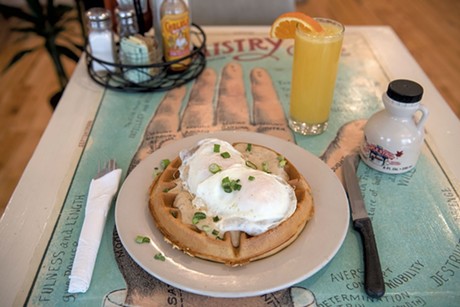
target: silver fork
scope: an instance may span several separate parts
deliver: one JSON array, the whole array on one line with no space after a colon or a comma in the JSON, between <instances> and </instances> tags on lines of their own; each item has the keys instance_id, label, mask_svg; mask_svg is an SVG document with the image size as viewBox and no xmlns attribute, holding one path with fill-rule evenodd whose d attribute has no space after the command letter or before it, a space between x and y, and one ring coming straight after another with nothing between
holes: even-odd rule
<instances>
[{"instance_id":1,"label":"silver fork","mask_svg":"<svg viewBox=\"0 0 460 307\"><path fill-rule=\"evenodd\" d=\"M104 166L101 166L101 163L98 164L98 171L94 178L95 179L97 179L102 177L117 168L117 165L115 159L110 159L110 160L106 162Z\"/></svg>"}]
</instances>

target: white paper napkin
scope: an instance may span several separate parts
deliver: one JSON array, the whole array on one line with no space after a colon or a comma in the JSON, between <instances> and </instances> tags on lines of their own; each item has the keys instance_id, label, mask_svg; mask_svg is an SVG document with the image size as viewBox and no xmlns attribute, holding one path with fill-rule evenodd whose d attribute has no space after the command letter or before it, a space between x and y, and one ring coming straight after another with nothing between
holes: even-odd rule
<instances>
[{"instance_id":1,"label":"white paper napkin","mask_svg":"<svg viewBox=\"0 0 460 307\"><path fill-rule=\"evenodd\" d=\"M70 276L69 293L83 293L87 291L90 284L95 263L108 212L114 196L116 194L121 176L121 169L117 169L99 178L92 180L90 185L87 202L86 201L85 217L80 235L72 269Z\"/></svg>"}]
</instances>

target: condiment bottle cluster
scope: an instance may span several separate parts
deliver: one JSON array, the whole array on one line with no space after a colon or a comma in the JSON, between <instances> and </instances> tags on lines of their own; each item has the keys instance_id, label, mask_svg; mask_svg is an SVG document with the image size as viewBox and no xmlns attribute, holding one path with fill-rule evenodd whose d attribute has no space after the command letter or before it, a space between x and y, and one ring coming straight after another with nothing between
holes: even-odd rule
<instances>
[{"instance_id":1,"label":"condiment bottle cluster","mask_svg":"<svg viewBox=\"0 0 460 307\"><path fill-rule=\"evenodd\" d=\"M97 73L109 73L114 72L118 69L115 63L122 64L124 78L135 83L140 83L150 80L152 76L158 74L160 69L156 67L130 68L130 65L141 66L164 62L174 62L169 65L169 70L176 72L184 71L189 67L191 60L187 58L181 61L176 60L187 56L191 53L190 30L191 20L188 6L184 0L152 0L151 5L147 1L133 0L135 1L118 0L113 11L99 7L89 9L86 13L88 36L88 46L92 56L96 60L92 61L92 69ZM159 28L155 29L146 24L144 17L146 9L151 10L151 6L159 11L157 12Z\"/></svg>"}]
</instances>

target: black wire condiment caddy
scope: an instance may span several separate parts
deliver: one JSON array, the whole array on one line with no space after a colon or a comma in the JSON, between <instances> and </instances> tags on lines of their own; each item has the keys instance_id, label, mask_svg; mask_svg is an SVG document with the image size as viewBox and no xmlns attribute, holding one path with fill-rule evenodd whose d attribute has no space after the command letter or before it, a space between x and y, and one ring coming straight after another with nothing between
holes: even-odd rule
<instances>
[{"instance_id":1,"label":"black wire condiment caddy","mask_svg":"<svg viewBox=\"0 0 460 307\"><path fill-rule=\"evenodd\" d=\"M143 92L166 91L182 85L198 77L204 69L206 65L206 58L205 54L206 48L206 36L202 28L196 24L192 24L191 31L191 43L193 47L190 54L188 56L169 62L161 62L143 65L130 65L118 63L111 63L97 58L92 55L90 48L86 44L86 56L87 70L92 80L101 85L107 88L120 91L131 92ZM191 59L185 70L179 72L171 70L171 66L189 59ZM134 71L144 77L142 82L135 82L126 77L128 71ZM93 62L97 63L105 69L102 71L95 71L93 67Z\"/></svg>"}]
</instances>

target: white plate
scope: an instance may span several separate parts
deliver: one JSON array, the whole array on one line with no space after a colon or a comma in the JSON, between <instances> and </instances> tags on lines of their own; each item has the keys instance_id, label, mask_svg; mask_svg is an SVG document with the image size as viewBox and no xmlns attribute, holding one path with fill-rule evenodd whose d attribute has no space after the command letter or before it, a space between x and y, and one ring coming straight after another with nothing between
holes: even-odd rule
<instances>
[{"instance_id":1,"label":"white plate","mask_svg":"<svg viewBox=\"0 0 460 307\"><path fill-rule=\"evenodd\" d=\"M349 218L349 210L346 195L340 181L327 165L315 156L296 145L280 139L262 134L245 132L220 132L204 135L197 135L179 140L156 151L140 163L126 179L119 193L116 205L115 218L118 233L124 246L133 259L147 272L166 283L186 291L216 297L242 297L260 295L286 288L311 276L327 264L334 256L342 244L348 228ZM153 179L154 167L158 167L162 159L174 159L180 150L191 147L199 140L206 137L218 138L231 142L247 142L266 146L275 150L292 162L308 181L312 189L315 205L315 213L313 218L295 241L285 249L274 255L241 267L233 268L220 264L191 257L175 249L163 240L162 234L157 230L148 208L148 190ZM137 244L134 239L138 235L151 237L151 244ZM153 259L156 253L161 253L167 258L164 262Z\"/></svg>"}]
</instances>

